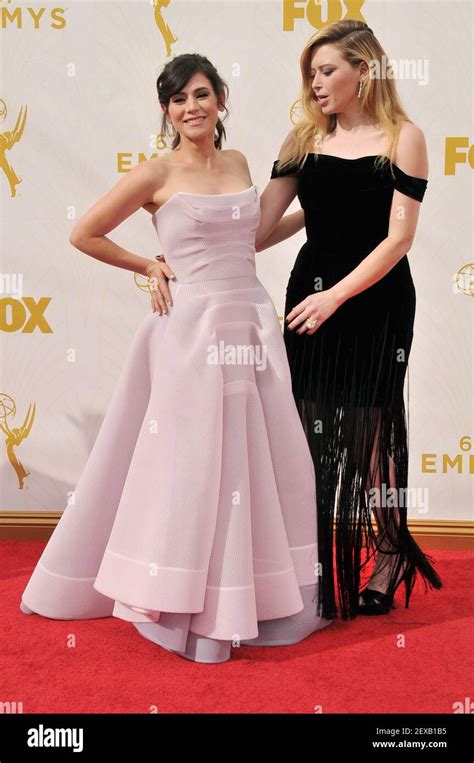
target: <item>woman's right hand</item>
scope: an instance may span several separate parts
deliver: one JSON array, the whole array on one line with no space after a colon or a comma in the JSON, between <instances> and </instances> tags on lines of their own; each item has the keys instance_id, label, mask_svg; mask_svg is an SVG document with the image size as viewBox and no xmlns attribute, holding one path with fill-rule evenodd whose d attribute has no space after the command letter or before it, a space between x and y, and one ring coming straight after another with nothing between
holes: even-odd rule
<instances>
[{"instance_id":1,"label":"woman's right hand","mask_svg":"<svg viewBox=\"0 0 474 763\"><path fill-rule=\"evenodd\" d=\"M151 294L152 311L156 312L160 315L168 313L168 306L172 306L172 300L168 285L168 279L175 279L175 276L164 260L162 255L154 261L150 261L146 268L146 273Z\"/></svg>"}]
</instances>

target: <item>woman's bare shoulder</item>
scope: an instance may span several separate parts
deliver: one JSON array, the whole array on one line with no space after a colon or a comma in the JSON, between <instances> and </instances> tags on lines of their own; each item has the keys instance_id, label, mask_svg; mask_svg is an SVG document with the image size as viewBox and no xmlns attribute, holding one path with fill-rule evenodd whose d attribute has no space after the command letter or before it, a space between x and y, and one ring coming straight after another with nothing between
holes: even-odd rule
<instances>
[{"instance_id":1,"label":"woman's bare shoulder","mask_svg":"<svg viewBox=\"0 0 474 763\"><path fill-rule=\"evenodd\" d=\"M167 154L163 155L163 156L151 158L140 163L143 174L147 176L153 194L161 188L165 183L170 170L170 161ZM157 210L157 205L151 200L147 203L142 205L142 208L153 214Z\"/></svg>"},{"instance_id":2,"label":"woman's bare shoulder","mask_svg":"<svg viewBox=\"0 0 474 763\"><path fill-rule=\"evenodd\" d=\"M233 174L241 175L245 182L252 183L251 174L247 158L242 152L236 149L225 149L225 157L229 164L229 169L232 175Z\"/></svg>"},{"instance_id":3,"label":"woman's bare shoulder","mask_svg":"<svg viewBox=\"0 0 474 763\"><path fill-rule=\"evenodd\" d=\"M400 130L397 143L395 163L403 171L412 176L426 179L428 176L428 157L426 140L422 129L413 123L409 122L404 122Z\"/></svg>"}]
</instances>

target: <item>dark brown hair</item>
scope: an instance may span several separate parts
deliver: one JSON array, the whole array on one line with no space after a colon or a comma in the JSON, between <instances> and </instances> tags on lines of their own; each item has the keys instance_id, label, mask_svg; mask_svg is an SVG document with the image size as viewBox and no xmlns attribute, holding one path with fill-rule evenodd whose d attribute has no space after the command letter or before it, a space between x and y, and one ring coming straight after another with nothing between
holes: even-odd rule
<instances>
[{"instance_id":1,"label":"dark brown hair","mask_svg":"<svg viewBox=\"0 0 474 763\"><path fill-rule=\"evenodd\" d=\"M187 53L176 56L165 65L156 82L159 102L168 110L171 97L182 90L194 74L202 72L210 82L218 103L221 102L224 107L226 113L223 119L227 117L229 112L224 102L228 97L229 89L227 83L221 78L213 64L206 57L196 53ZM161 126L161 135L166 143L167 136L172 135L171 149L176 148L181 142L180 133L176 131L168 124L167 115L163 110ZM220 117L216 124L216 133L214 137L214 144L217 149L222 149L222 144L226 137L226 133Z\"/></svg>"}]
</instances>

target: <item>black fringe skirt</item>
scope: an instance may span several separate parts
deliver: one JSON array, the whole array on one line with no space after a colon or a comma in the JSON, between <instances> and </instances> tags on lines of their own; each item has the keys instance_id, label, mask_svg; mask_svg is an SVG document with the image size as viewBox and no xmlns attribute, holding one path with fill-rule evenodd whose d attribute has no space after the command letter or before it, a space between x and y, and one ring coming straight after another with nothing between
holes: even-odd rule
<instances>
[{"instance_id":1,"label":"black fringe skirt","mask_svg":"<svg viewBox=\"0 0 474 763\"><path fill-rule=\"evenodd\" d=\"M415 292L406 257L387 276L364 292L347 301L310 336L289 330L285 321L284 336L292 378L293 393L314 461L316 481L319 560L320 564L318 615L332 620L340 612L343 619L356 617L362 580L376 554L379 566L385 563L389 585L387 593L392 594L403 580L407 607L418 574L429 587L440 588L442 584L430 558L417 545L407 527L408 479L407 423L403 394L408 358L412 342L415 310ZM312 291L307 280L292 273L286 293L285 316Z\"/></svg>"}]
</instances>

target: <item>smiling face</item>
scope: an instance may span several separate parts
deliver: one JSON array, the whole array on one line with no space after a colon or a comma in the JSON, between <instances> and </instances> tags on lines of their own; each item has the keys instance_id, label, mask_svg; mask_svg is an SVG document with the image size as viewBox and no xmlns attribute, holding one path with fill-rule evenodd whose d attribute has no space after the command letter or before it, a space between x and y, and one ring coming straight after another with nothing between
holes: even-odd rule
<instances>
[{"instance_id":1,"label":"smiling face","mask_svg":"<svg viewBox=\"0 0 474 763\"><path fill-rule=\"evenodd\" d=\"M361 71L364 71L365 63L355 68L345 61L335 46L327 44L315 49L310 60L310 72L308 72L309 81L322 112L326 116L332 114L343 113L358 103L357 95L359 87L359 82L362 77Z\"/></svg>"},{"instance_id":2,"label":"smiling face","mask_svg":"<svg viewBox=\"0 0 474 763\"><path fill-rule=\"evenodd\" d=\"M198 72L191 77L182 91L171 96L168 106L168 113L173 125L182 138L186 137L194 141L210 137L213 138L218 117L218 111L223 109L222 105L218 105L217 99L209 79L202 72Z\"/></svg>"}]
</instances>

